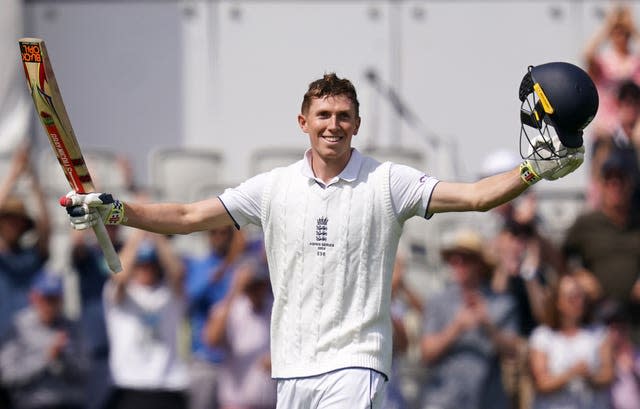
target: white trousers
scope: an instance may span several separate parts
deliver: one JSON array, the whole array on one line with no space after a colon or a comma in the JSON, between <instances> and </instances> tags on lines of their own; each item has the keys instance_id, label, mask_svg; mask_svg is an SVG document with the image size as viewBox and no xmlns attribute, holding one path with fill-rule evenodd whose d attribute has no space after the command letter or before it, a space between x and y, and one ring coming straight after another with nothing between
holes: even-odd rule
<instances>
[{"instance_id":1,"label":"white trousers","mask_svg":"<svg viewBox=\"0 0 640 409\"><path fill-rule=\"evenodd\" d=\"M384 375L371 369L361 368L345 368L316 376L300 378L279 379L277 383L277 409L377 409L381 409L384 395L385 381Z\"/></svg>"}]
</instances>

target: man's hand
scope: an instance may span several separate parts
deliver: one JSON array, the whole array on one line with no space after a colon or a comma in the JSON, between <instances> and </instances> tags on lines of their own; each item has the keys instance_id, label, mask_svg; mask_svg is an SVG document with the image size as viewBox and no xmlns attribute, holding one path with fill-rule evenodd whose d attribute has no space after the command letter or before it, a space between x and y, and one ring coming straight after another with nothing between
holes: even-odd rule
<instances>
[{"instance_id":1,"label":"man's hand","mask_svg":"<svg viewBox=\"0 0 640 409\"><path fill-rule=\"evenodd\" d=\"M53 361L59 358L62 353L64 349L69 343L69 338L66 332L62 331L58 331L53 337L53 341L48 350L47 356L50 361Z\"/></svg>"},{"instance_id":2,"label":"man's hand","mask_svg":"<svg viewBox=\"0 0 640 409\"><path fill-rule=\"evenodd\" d=\"M584 147L574 148L568 148L561 144L557 135L552 139L553 147L551 146L540 136L535 138L531 143L535 149L535 153L531 150L527 159L520 165L521 177L527 184L532 185L541 179L554 180L563 177L577 169L584 162ZM554 149L557 154L559 155L554 155Z\"/></svg>"},{"instance_id":3,"label":"man's hand","mask_svg":"<svg viewBox=\"0 0 640 409\"><path fill-rule=\"evenodd\" d=\"M115 200L111 194L103 193L94 193L82 194L72 191L60 200L60 204L66 207L70 218L71 225L74 229L79 230L88 229L97 223L100 217L105 225L121 224L125 219L124 204L118 200Z\"/></svg>"}]
</instances>

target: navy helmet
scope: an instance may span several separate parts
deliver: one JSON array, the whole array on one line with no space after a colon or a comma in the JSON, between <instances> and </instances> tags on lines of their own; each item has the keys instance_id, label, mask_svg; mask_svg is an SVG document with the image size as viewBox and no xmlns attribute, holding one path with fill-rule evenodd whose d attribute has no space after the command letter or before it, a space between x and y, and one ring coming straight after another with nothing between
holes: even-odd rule
<instances>
[{"instance_id":1,"label":"navy helmet","mask_svg":"<svg viewBox=\"0 0 640 409\"><path fill-rule=\"evenodd\" d=\"M578 66L564 62L552 62L536 66L530 66L527 73L522 80L519 89L519 98L522 103L520 117L522 126L521 137L525 136L531 146L532 135L526 132L529 128L535 128L534 137L541 135L548 147L553 149L555 156L562 156L561 150L566 154L566 150L552 144L552 131L556 134L562 145L566 148L580 148L583 144L583 130L592 121L596 114L599 102L598 94L594 83L587 73Z\"/></svg>"}]
</instances>

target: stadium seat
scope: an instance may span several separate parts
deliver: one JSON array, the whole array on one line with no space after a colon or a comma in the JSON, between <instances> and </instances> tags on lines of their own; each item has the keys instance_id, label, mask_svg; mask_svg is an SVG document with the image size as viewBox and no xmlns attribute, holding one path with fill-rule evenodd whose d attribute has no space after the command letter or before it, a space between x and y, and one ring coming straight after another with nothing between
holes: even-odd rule
<instances>
[{"instance_id":1,"label":"stadium seat","mask_svg":"<svg viewBox=\"0 0 640 409\"><path fill-rule=\"evenodd\" d=\"M393 146L391 147L367 147L362 149L363 154L370 156L382 162L390 161L395 163L409 166L419 170L422 170L426 168L424 155L420 151L412 149L408 149L397 146Z\"/></svg>"},{"instance_id":2,"label":"stadium seat","mask_svg":"<svg viewBox=\"0 0 640 409\"><path fill-rule=\"evenodd\" d=\"M84 158L88 168L89 172L93 180L96 190L103 191L119 194L128 191L128 175L122 161L123 157L114 151L106 149L94 148L83 149ZM59 197L70 190L69 184L51 148L47 147L40 152L37 167L45 192Z\"/></svg>"},{"instance_id":3,"label":"stadium seat","mask_svg":"<svg viewBox=\"0 0 640 409\"><path fill-rule=\"evenodd\" d=\"M572 225L578 215L586 210L585 192L581 189L565 190L555 190L542 190L536 191L538 206L538 213L542 227L551 240L556 243L560 243L566 233L567 229Z\"/></svg>"},{"instance_id":4,"label":"stadium seat","mask_svg":"<svg viewBox=\"0 0 640 409\"><path fill-rule=\"evenodd\" d=\"M194 186L219 182L223 166L223 156L217 151L193 148L160 148L151 152L149 164L150 168L150 183L153 190L161 199L170 201L187 202L193 200Z\"/></svg>"},{"instance_id":5,"label":"stadium seat","mask_svg":"<svg viewBox=\"0 0 640 409\"><path fill-rule=\"evenodd\" d=\"M305 148L298 148L285 147L281 148L267 148L256 150L251 154L250 171L252 176L261 173L268 171L274 168L288 165L300 160L302 158Z\"/></svg>"}]
</instances>

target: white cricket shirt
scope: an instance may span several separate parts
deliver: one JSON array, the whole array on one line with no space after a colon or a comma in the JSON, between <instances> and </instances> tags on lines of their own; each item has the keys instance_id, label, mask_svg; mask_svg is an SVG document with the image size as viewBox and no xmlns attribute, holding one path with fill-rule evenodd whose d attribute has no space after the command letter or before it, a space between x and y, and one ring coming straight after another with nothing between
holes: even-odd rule
<instances>
[{"instance_id":1,"label":"white cricket shirt","mask_svg":"<svg viewBox=\"0 0 640 409\"><path fill-rule=\"evenodd\" d=\"M412 216L426 216L430 197L438 180L410 167L389 163L382 164L354 149L349 162L341 174L326 184L314 177L310 164L310 150L300 162L255 176L235 188L226 190L219 198L239 227L253 222L263 228L274 297L271 326L272 376L276 378L291 378L312 376L347 367L365 367L390 375L392 338L390 313L391 277L398 243L404 222Z\"/></svg>"}]
</instances>

